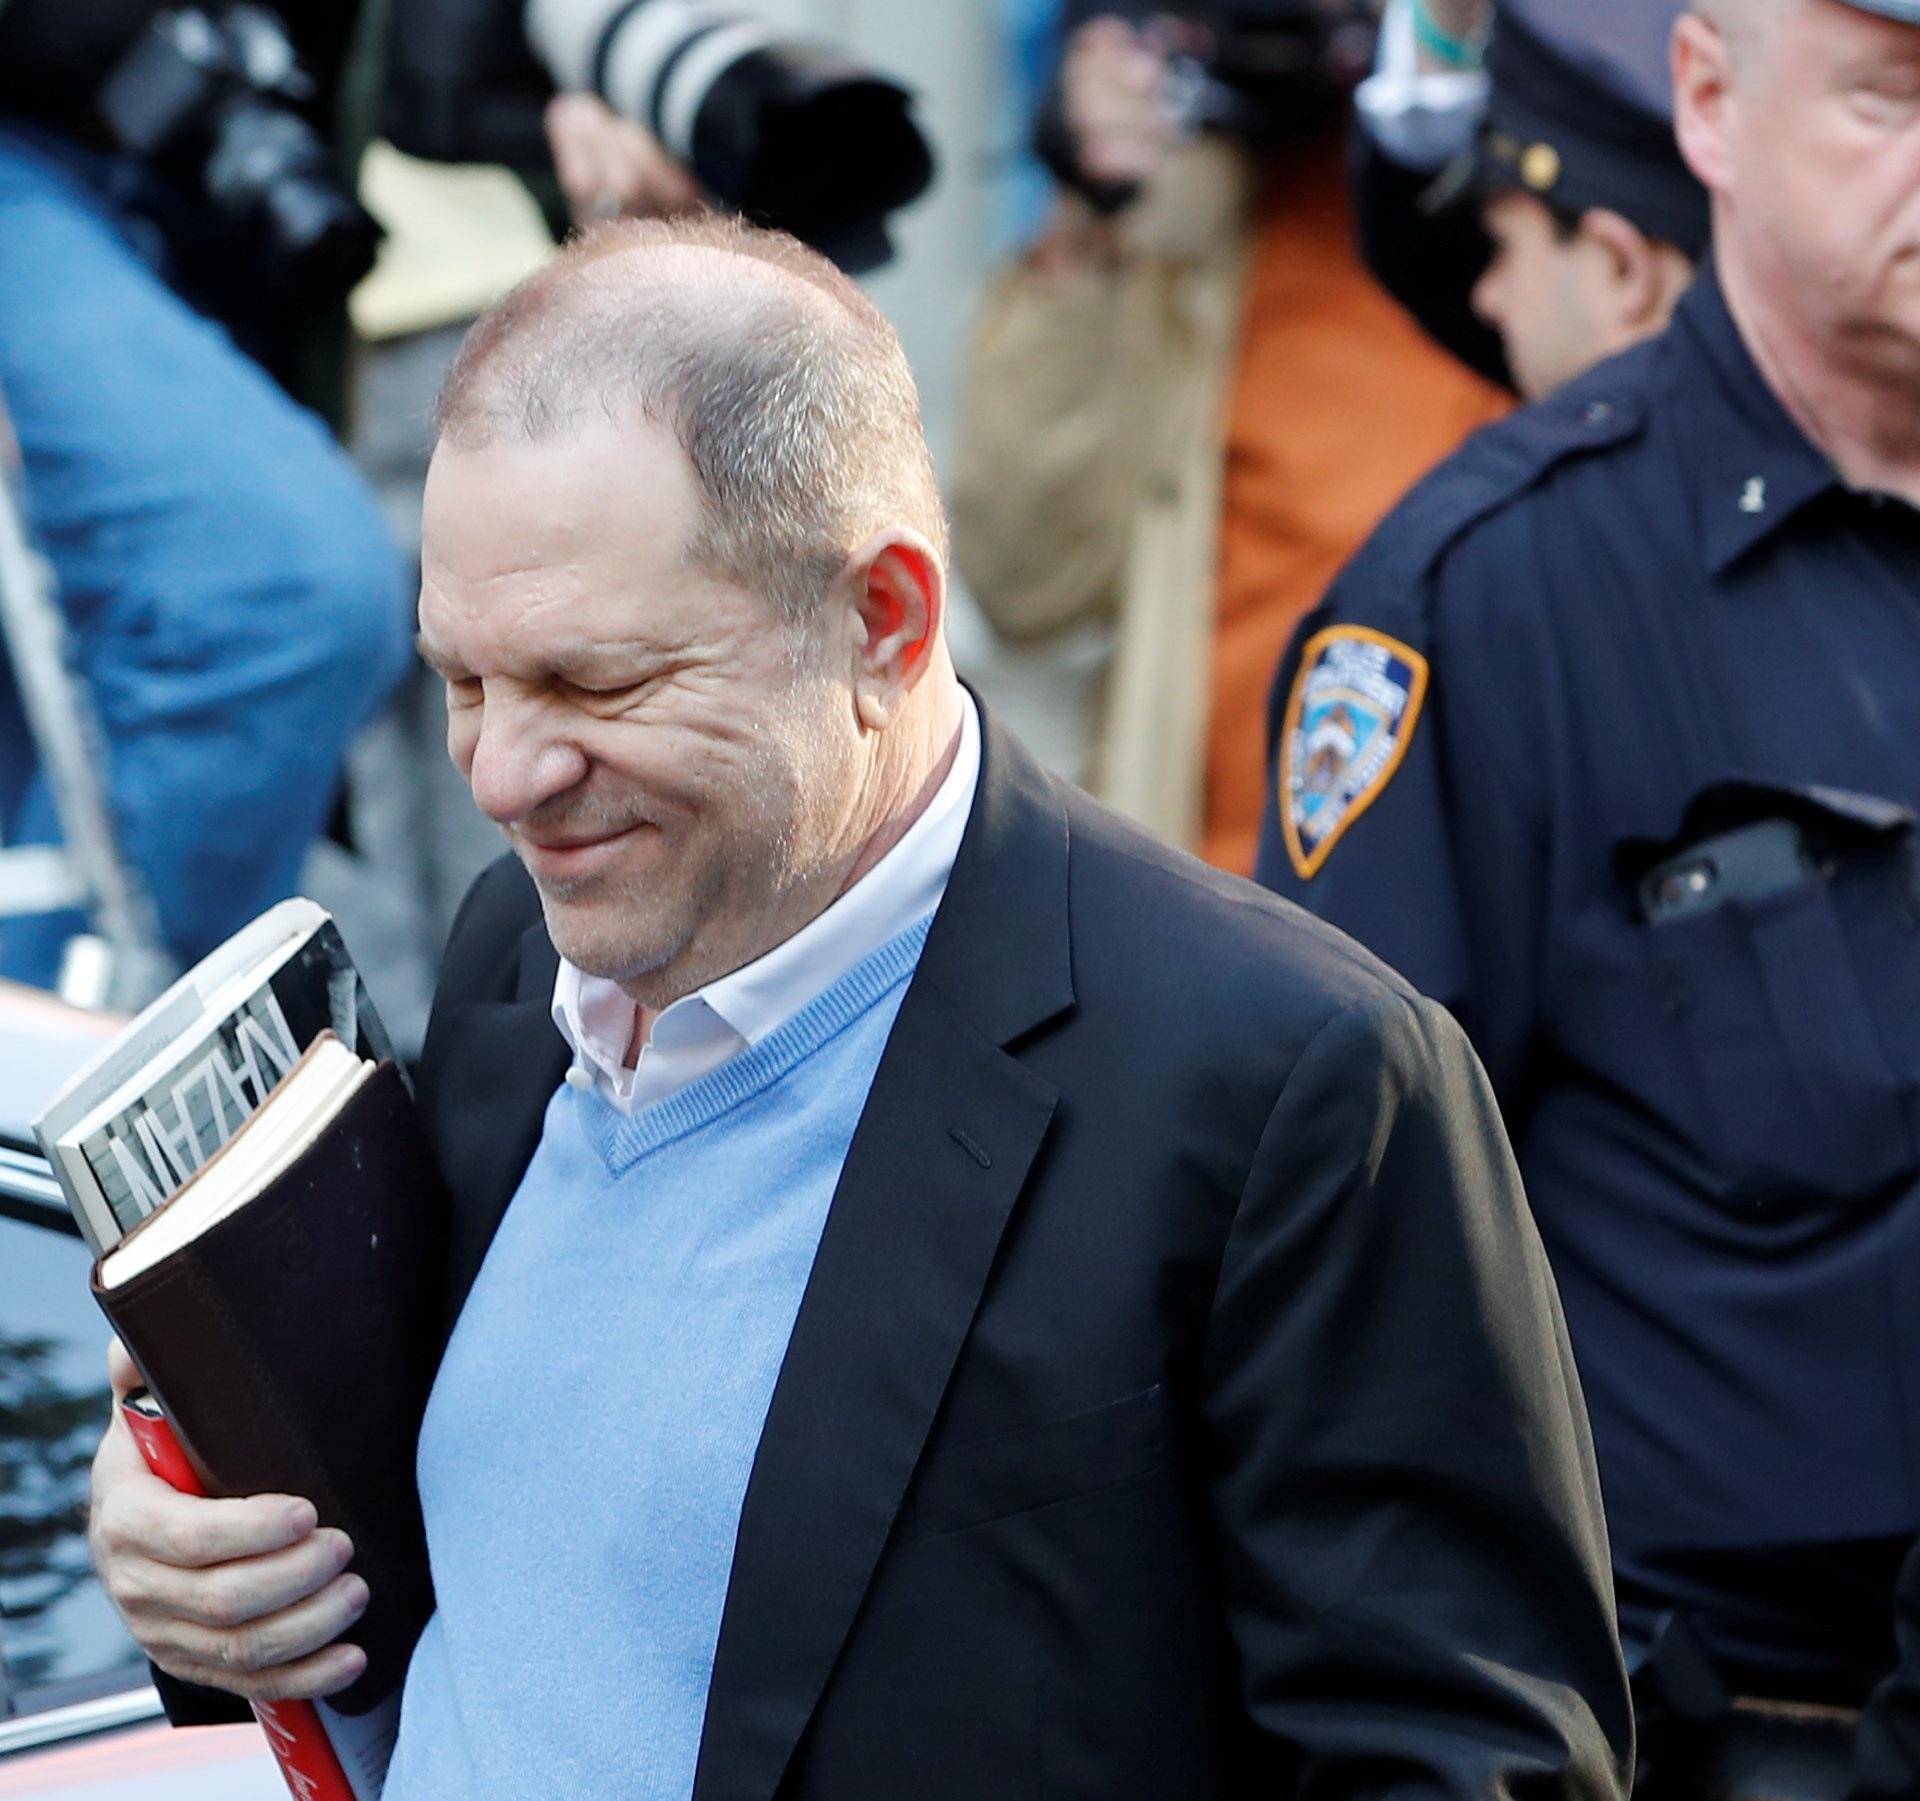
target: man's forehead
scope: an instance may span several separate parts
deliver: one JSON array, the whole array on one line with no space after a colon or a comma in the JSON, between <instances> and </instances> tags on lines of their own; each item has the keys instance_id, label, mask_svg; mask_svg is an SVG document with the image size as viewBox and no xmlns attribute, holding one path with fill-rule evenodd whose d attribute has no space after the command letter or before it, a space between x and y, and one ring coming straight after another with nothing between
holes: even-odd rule
<instances>
[{"instance_id":1,"label":"man's forehead","mask_svg":"<svg viewBox=\"0 0 1920 1801\"><path fill-rule=\"evenodd\" d=\"M592 561L603 555L629 556L639 549L667 552L684 544L699 518L699 499L690 468L672 435L644 425L606 422L548 439L501 438L483 445L437 447L429 469L423 505L423 551L458 569L475 565L532 566L551 561Z\"/></svg>"}]
</instances>

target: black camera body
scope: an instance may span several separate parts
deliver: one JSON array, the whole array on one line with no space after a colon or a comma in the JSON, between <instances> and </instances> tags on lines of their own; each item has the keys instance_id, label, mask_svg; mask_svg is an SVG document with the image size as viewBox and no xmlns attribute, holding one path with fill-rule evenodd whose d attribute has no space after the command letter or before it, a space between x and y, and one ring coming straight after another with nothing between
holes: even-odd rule
<instances>
[{"instance_id":1,"label":"black camera body","mask_svg":"<svg viewBox=\"0 0 1920 1801\"><path fill-rule=\"evenodd\" d=\"M382 232L341 181L325 143L301 110L316 92L281 21L262 7L234 3L214 13L192 6L156 14L108 75L97 96L97 115L120 148L145 160L174 165L230 225L249 256L257 284L267 292L319 308L334 303L371 268Z\"/></svg>"},{"instance_id":2,"label":"black camera body","mask_svg":"<svg viewBox=\"0 0 1920 1801\"><path fill-rule=\"evenodd\" d=\"M1363 78L1371 64L1376 27L1373 9L1360 0L1229 0L1195 12L1169 60L1168 109L1183 131L1216 131L1265 148L1315 128Z\"/></svg>"}]
</instances>

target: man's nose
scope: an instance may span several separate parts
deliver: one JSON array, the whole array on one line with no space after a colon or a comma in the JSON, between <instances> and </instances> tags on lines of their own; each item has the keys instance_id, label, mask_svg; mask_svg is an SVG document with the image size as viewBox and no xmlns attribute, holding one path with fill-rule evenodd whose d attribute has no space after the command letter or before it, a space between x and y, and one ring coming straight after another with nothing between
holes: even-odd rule
<instances>
[{"instance_id":1,"label":"man's nose","mask_svg":"<svg viewBox=\"0 0 1920 1801\"><path fill-rule=\"evenodd\" d=\"M584 753L555 723L548 709L531 700L489 696L483 705L467 777L477 807L490 819L504 827L526 817L544 803L568 791L584 778L589 764Z\"/></svg>"}]
</instances>

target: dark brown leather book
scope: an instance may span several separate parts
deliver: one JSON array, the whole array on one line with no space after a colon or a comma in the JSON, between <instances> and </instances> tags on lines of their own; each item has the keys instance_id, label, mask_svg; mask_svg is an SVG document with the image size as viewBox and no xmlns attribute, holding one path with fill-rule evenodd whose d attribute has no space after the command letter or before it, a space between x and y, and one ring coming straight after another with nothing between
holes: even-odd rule
<instances>
[{"instance_id":1,"label":"dark brown leather book","mask_svg":"<svg viewBox=\"0 0 1920 1801\"><path fill-rule=\"evenodd\" d=\"M348 1714L362 1714L396 1690L433 1604L415 1476L415 1447L434 1368L445 1196L399 1070L387 1061L365 1076L340 1108L262 1188L144 1270L116 1283L114 1261L193 1193L191 1182L94 1270L95 1297L127 1346L210 1495L285 1493L311 1499L323 1524L346 1531L371 1596L350 1637L368 1653L365 1673L330 1703ZM231 1155L282 1098L278 1090L221 1157Z\"/></svg>"}]
</instances>

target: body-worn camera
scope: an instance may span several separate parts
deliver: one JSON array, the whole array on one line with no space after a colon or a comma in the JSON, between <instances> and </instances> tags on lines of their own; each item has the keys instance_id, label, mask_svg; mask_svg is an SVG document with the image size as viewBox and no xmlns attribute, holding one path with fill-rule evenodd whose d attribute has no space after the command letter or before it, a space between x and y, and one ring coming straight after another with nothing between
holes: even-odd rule
<instances>
[{"instance_id":1,"label":"body-worn camera","mask_svg":"<svg viewBox=\"0 0 1920 1801\"><path fill-rule=\"evenodd\" d=\"M146 159L178 165L248 242L263 287L320 306L336 300L371 268L381 229L340 181L324 142L300 110L316 91L280 21L261 7L236 3L215 13L189 7L159 13L115 65L98 94L98 114L120 148Z\"/></svg>"}]
</instances>

